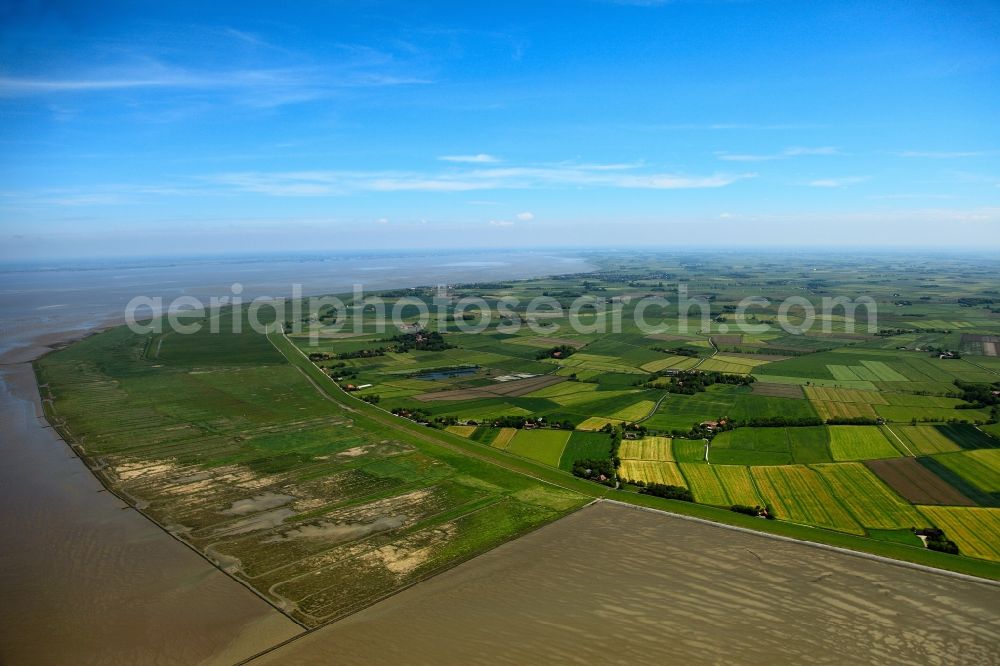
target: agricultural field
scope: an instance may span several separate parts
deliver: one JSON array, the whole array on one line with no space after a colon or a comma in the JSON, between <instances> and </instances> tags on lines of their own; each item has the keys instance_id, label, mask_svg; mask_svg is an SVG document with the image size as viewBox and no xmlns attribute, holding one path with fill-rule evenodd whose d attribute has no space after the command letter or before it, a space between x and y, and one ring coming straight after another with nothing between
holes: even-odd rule
<instances>
[{"instance_id":1,"label":"agricultural field","mask_svg":"<svg viewBox=\"0 0 1000 666\"><path fill-rule=\"evenodd\" d=\"M672 450L672 439L667 437L645 437L637 440L627 439L620 444L619 456L624 459L663 461L675 461Z\"/></svg>"},{"instance_id":2,"label":"agricultural field","mask_svg":"<svg viewBox=\"0 0 1000 666\"><path fill-rule=\"evenodd\" d=\"M684 487L688 486L677 463L643 460L632 460L622 459L618 473L620 478L627 481L664 484Z\"/></svg>"},{"instance_id":3,"label":"agricultural field","mask_svg":"<svg viewBox=\"0 0 1000 666\"><path fill-rule=\"evenodd\" d=\"M761 505L762 501L755 488L748 467L743 466L696 463L680 463L679 466L688 483L696 501L721 506L728 506L736 504L751 506Z\"/></svg>"},{"instance_id":4,"label":"agricultural field","mask_svg":"<svg viewBox=\"0 0 1000 666\"><path fill-rule=\"evenodd\" d=\"M507 451L553 466L558 467L564 449L570 437L570 432L557 430L518 430L506 448Z\"/></svg>"},{"instance_id":5,"label":"agricultural field","mask_svg":"<svg viewBox=\"0 0 1000 666\"><path fill-rule=\"evenodd\" d=\"M896 441L904 451L912 455L926 455L958 451L962 449L952 438L948 437L943 427L928 425L918 425L914 426L886 426L885 430L889 433L890 438L900 438Z\"/></svg>"},{"instance_id":6,"label":"agricultural field","mask_svg":"<svg viewBox=\"0 0 1000 666\"><path fill-rule=\"evenodd\" d=\"M857 534L864 534L862 528L831 491L818 472L801 465L782 466L763 466L751 468L752 477L763 499L772 507L778 518L804 524Z\"/></svg>"},{"instance_id":7,"label":"agricultural field","mask_svg":"<svg viewBox=\"0 0 1000 666\"><path fill-rule=\"evenodd\" d=\"M926 521L913 505L903 499L884 484L870 470L860 463L845 463L841 464L821 464L814 467L829 485L835 495L848 509L857 521L866 528L893 529L927 526Z\"/></svg>"},{"instance_id":8,"label":"agricultural field","mask_svg":"<svg viewBox=\"0 0 1000 666\"><path fill-rule=\"evenodd\" d=\"M921 506L920 510L933 525L943 530L948 538L956 542L962 554L994 561L1000 561L1000 541L996 538L1000 531L1000 509L955 507Z\"/></svg>"},{"instance_id":9,"label":"agricultural field","mask_svg":"<svg viewBox=\"0 0 1000 666\"><path fill-rule=\"evenodd\" d=\"M960 476L966 481L982 491L993 493L1000 493L1000 449L981 449L935 456L934 459Z\"/></svg>"},{"instance_id":10,"label":"agricultural field","mask_svg":"<svg viewBox=\"0 0 1000 666\"><path fill-rule=\"evenodd\" d=\"M865 461L865 464L883 481L900 495L913 504L929 504L975 506L974 502L955 487L913 458L908 457Z\"/></svg>"},{"instance_id":11,"label":"agricultural field","mask_svg":"<svg viewBox=\"0 0 1000 666\"><path fill-rule=\"evenodd\" d=\"M559 464L560 468L567 471L571 469L575 461L590 459L606 459L609 455L611 447L611 438L609 434L575 431L570 434L569 439L566 444Z\"/></svg>"},{"instance_id":12,"label":"agricultural field","mask_svg":"<svg viewBox=\"0 0 1000 666\"><path fill-rule=\"evenodd\" d=\"M738 271L719 256L595 255L593 272L527 280L451 285L443 301L476 296L490 307L491 321L478 333L463 331L455 314L421 323L415 314L396 328L363 321L367 306L347 299L342 331L330 326L331 312L276 324L272 334L140 336L116 329L44 358L37 366L49 416L124 497L309 627L323 624L553 519L606 492L626 501L653 501L571 476L576 460L609 460L616 445L621 479L690 487L696 503L716 506L770 504L779 523L807 534L827 530L917 549L908 527L938 525L972 558L993 559L1000 535L986 532L1000 503L1000 431L993 406L970 404L961 383L1000 383L1000 361L986 353L1000 330L1000 319L989 308L997 271L956 264L937 271L933 289L925 265L884 259L848 264L838 260L748 258ZM878 330L866 330L866 315L856 316L856 331L839 311L820 320L829 327L800 336L780 329L734 335L737 303L750 292L764 293L772 304L756 312L757 322L774 320L781 299L836 293L869 293L879 304ZM634 302L645 295L663 295L679 283L708 298L709 317L685 330L643 331L633 322ZM622 315L619 325L574 332L566 312L574 296L589 294ZM545 296L561 304L551 312L500 314L499 299ZM432 305L437 290L416 288L405 292ZM655 316L668 326L677 309L671 305ZM513 332L500 327L504 321L528 324ZM941 358L943 349L961 350L961 357ZM398 301L398 292L385 298L390 310Z\"/></svg>"},{"instance_id":13,"label":"agricultural field","mask_svg":"<svg viewBox=\"0 0 1000 666\"><path fill-rule=\"evenodd\" d=\"M830 448L832 456L835 461L853 461L897 457L903 454L889 441L879 428L872 426L829 426L830 438Z\"/></svg>"}]
</instances>

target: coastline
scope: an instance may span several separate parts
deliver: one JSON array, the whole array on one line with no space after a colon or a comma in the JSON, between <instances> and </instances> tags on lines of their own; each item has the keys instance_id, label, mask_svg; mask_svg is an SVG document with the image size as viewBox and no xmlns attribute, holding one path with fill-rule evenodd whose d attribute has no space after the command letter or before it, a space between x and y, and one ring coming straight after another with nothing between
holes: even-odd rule
<instances>
[{"instance_id":1,"label":"coastline","mask_svg":"<svg viewBox=\"0 0 1000 666\"><path fill-rule=\"evenodd\" d=\"M109 318L94 328L45 333L0 355L0 423L7 435L0 447L5 463L0 474L0 498L5 508L2 519L0 588L8 602L0 613L0 661L7 663L64 663L86 661L127 664L139 654L166 663L234 663L301 633L301 627L167 533L104 487L99 477L45 419L33 362L48 353L120 324L122 319ZM45 616L44 624L32 621Z\"/></svg>"}]
</instances>

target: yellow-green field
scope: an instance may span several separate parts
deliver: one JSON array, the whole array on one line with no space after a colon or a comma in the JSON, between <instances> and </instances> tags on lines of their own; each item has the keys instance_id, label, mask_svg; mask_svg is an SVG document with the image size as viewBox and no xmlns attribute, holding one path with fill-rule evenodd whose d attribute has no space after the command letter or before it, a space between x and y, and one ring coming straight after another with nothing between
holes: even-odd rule
<instances>
[{"instance_id":1,"label":"yellow-green field","mask_svg":"<svg viewBox=\"0 0 1000 666\"><path fill-rule=\"evenodd\" d=\"M764 504L752 480L749 468L743 466L729 465L710 465L724 488L731 504L754 506Z\"/></svg>"},{"instance_id":2,"label":"yellow-green field","mask_svg":"<svg viewBox=\"0 0 1000 666\"><path fill-rule=\"evenodd\" d=\"M677 465L671 462L636 460L622 460L618 473L621 478L629 481L649 483L655 483L687 487L687 484Z\"/></svg>"},{"instance_id":3,"label":"yellow-green field","mask_svg":"<svg viewBox=\"0 0 1000 666\"><path fill-rule=\"evenodd\" d=\"M931 455L930 454L960 451L960 447L937 428L931 425L904 426L890 426L890 430L901 438L906 447L915 454Z\"/></svg>"},{"instance_id":4,"label":"yellow-green field","mask_svg":"<svg viewBox=\"0 0 1000 666\"><path fill-rule=\"evenodd\" d=\"M477 426L472 426L457 425L453 426L447 426L445 430L463 437L469 437L476 431Z\"/></svg>"},{"instance_id":5,"label":"yellow-green field","mask_svg":"<svg viewBox=\"0 0 1000 666\"><path fill-rule=\"evenodd\" d=\"M886 529L895 529L926 526L927 521L915 508L893 492L866 467L860 463L832 463L813 466L827 482L835 495L851 512L862 525L869 528Z\"/></svg>"},{"instance_id":6,"label":"yellow-green field","mask_svg":"<svg viewBox=\"0 0 1000 666\"><path fill-rule=\"evenodd\" d=\"M851 515L837 500L817 472L802 465L751 467L752 476L764 499L772 508L779 519L858 534L865 532Z\"/></svg>"},{"instance_id":7,"label":"yellow-green field","mask_svg":"<svg viewBox=\"0 0 1000 666\"><path fill-rule=\"evenodd\" d=\"M518 429L514 428L502 428L493 441L491 445L496 448L506 450L514 436L518 433Z\"/></svg>"},{"instance_id":8,"label":"yellow-green field","mask_svg":"<svg viewBox=\"0 0 1000 666\"><path fill-rule=\"evenodd\" d=\"M724 487L714 471L711 465L704 463L679 463L680 468L694 497L695 501L703 503L724 506L730 504L728 496Z\"/></svg>"},{"instance_id":9,"label":"yellow-green field","mask_svg":"<svg viewBox=\"0 0 1000 666\"><path fill-rule=\"evenodd\" d=\"M587 431L597 431L602 429L605 425L621 423L620 420L598 417L590 417L581 422L577 427L577 429Z\"/></svg>"},{"instance_id":10,"label":"yellow-green field","mask_svg":"<svg viewBox=\"0 0 1000 666\"><path fill-rule=\"evenodd\" d=\"M982 450L965 451L937 456L934 458L980 489L987 492L1000 492L1000 449L980 449Z\"/></svg>"},{"instance_id":11,"label":"yellow-green field","mask_svg":"<svg viewBox=\"0 0 1000 666\"><path fill-rule=\"evenodd\" d=\"M994 561L1000 561L1000 509L992 508L928 506L920 506L920 510L935 526L944 531L947 538L955 542L959 547L961 554Z\"/></svg>"},{"instance_id":12,"label":"yellow-green field","mask_svg":"<svg viewBox=\"0 0 1000 666\"><path fill-rule=\"evenodd\" d=\"M619 458L626 459L664 461L675 461L672 451L672 440L668 437L651 436L636 440L622 440L619 452Z\"/></svg>"},{"instance_id":13,"label":"yellow-green field","mask_svg":"<svg viewBox=\"0 0 1000 666\"><path fill-rule=\"evenodd\" d=\"M883 434L877 426L836 426L829 426L830 438L830 448L832 456L835 461L850 461L898 457L902 455Z\"/></svg>"},{"instance_id":14,"label":"yellow-green field","mask_svg":"<svg viewBox=\"0 0 1000 666\"><path fill-rule=\"evenodd\" d=\"M656 405L655 401L647 400L643 400L613 413L612 416L617 419L634 422L647 417Z\"/></svg>"}]
</instances>

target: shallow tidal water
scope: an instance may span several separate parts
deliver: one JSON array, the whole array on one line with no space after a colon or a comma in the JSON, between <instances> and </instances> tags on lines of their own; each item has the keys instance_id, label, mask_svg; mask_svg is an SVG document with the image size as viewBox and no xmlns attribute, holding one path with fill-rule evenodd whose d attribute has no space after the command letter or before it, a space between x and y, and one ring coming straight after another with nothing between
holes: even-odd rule
<instances>
[{"instance_id":1,"label":"shallow tidal water","mask_svg":"<svg viewBox=\"0 0 1000 666\"><path fill-rule=\"evenodd\" d=\"M601 501L332 625L320 629L254 660L252 664L384 664L672 663L689 664L988 664L1000 661L1000 586L964 579L710 525Z\"/></svg>"}]
</instances>

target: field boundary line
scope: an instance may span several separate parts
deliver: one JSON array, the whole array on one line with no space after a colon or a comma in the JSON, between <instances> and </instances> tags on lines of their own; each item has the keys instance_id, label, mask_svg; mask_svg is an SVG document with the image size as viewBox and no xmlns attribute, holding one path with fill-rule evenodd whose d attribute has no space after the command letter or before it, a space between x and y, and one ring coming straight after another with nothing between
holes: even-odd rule
<instances>
[{"instance_id":1,"label":"field boundary line","mask_svg":"<svg viewBox=\"0 0 1000 666\"><path fill-rule=\"evenodd\" d=\"M902 440L888 425L884 425L884 426L902 446L907 452L911 457L917 457Z\"/></svg>"},{"instance_id":2,"label":"field boundary line","mask_svg":"<svg viewBox=\"0 0 1000 666\"><path fill-rule=\"evenodd\" d=\"M740 532L776 540L805 545L812 547L915 570L951 577L970 582L987 584L1000 589L1000 580L994 580L898 559L807 540L712 521L697 517L629 503L609 498L597 498L594 502L606 502L625 507L669 516L706 525ZM819 530L824 529L813 526L806 526Z\"/></svg>"}]
</instances>

